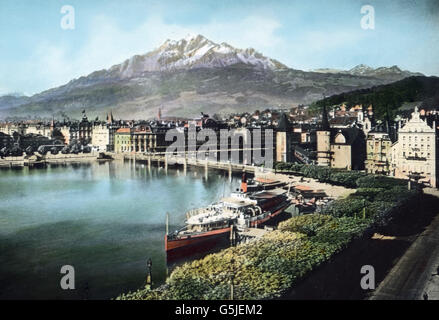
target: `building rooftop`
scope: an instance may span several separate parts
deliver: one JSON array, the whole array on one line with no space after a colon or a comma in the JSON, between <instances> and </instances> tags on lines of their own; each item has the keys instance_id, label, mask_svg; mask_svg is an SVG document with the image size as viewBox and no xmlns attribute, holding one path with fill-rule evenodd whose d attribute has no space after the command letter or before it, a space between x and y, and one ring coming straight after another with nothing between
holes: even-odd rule
<instances>
[{"instance_id":1,"label":"building rooftop","mask_svg":"<svg viewBox=\"0 0 439 320\"><path fill-rule=\"evenodd\" d=\"M115 132L118 133L130 133L131 131L131 129L129 128L120 128Z\"/></svg>"}]
</instances>

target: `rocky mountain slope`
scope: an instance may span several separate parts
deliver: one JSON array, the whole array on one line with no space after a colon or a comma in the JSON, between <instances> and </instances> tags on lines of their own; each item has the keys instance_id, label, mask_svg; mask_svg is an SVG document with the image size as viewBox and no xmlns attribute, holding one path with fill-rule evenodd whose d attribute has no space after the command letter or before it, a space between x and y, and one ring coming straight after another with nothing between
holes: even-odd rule
<instances>
[{"instance_id":1,"label":"rocky mountain slope","mask_svg":"<svg viewBox=\"0 0 439 320\"><path fill-rule=\"evenodd\" d=\"M253 49L237 49L225 43L217 44L198 34L178 41L167 40L158 48L146 54L134 56L120 64L90 74L71 81L65 85L45 91L30 97L16 97L6 96L0 97L0 118L25 117L78 117L84 108L90 116L103 116L111 109L118 118L154 118L160 106L163 115L186 116L197 116L201 111L209 113L224 113L248 111L282 106L289 107L299 104L310 103L322 97L353 90L391 82L391 78L373 75L369 72L336 73L306 72L289 68L276 60L268 58Z\"/></svg>"},{"instance_id":2,"label":"rocky mountain slope","mask_svg":"<svg viewBox=\"0 0 439 320\"><path fill-rule=\"evenodd\" d=\"M369 66L362 64L356 66L349 70L344 70L325 68L312 70L321 73L329 73L334 74L338 73L343 74L347 74L357 76L361 76L372 77L394 81L398 81L411 76L423 76L422 73L415 72L411 72L406 70L402 70L396 65L389 67L380 67L375 69Z\"/></svg>"},{"instance_id":3,"label":"rocky mountain slope","mask_svg":"<svg viewBox=\"0 0 439 320\"><path fill-rule=\"evenodd\" d=\"M323 105L330 106L336 106L343 103L350 107L358 104L367 105L373 104L374 108L374 114L376 119L385 120L388 115L392 120L398 114L402 114L409 117L415 105L423 109L430 110L436 110L439 105L439 77L413 76L389 84L376 86L366 89L360 89L331 96L317 101L310 106L318 113L322 109Z\"/></svg>"}]
</instances>

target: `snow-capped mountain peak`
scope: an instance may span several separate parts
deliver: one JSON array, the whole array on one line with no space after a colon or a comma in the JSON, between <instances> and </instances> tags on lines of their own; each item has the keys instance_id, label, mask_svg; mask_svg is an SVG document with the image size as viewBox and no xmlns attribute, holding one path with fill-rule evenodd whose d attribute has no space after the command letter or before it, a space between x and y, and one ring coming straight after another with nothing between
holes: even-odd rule
<instances>
[{"instance_id":1,"label":"snow-capped mountain peak","mask_svg":"<svg viewBox=\"0 0 439 320\"><path fill-rule=\"evenodd\" d=\"M237 49L226 43L217 44L201 35L195 35L191 34L180 40L167 40L158 48L144 55L136 55L119 65L113 66L110 70L118 70L123 78L139 75L145 72L158 71L167 71L179 69L212 68L223 67L236 64L241 63L257 68L267 70L274 70L287 68L286 66L275 60L264 56L252 48L244 49Z\"/></svg>"},{"instance_id":2,"label":"snow-capped mountain peak","mask_svg":"<svg viewBox=\"0 0 439 320\"><path fill-rule=\"evenodd\" d=\"M373 71L374 69L364 64L360 64L349 70L348 73L355 75L364 75L369 73Z\"/></svg>"}]
</instances>

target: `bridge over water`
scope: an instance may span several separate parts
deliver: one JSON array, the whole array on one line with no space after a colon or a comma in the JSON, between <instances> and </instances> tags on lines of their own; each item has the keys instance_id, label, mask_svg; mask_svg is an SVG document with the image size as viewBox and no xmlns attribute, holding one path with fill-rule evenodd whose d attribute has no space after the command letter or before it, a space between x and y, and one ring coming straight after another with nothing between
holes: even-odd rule
<instances>
[{"instance_id":1,"label":"bridge over water","mask_svg":"<svg viewBox=\"0 0 439 320\"><path fill-rule=\"evenodd\" d=\"M140 154L136 153L124 154L123 157L125 160L146 161L149 167L155 163L159 166L163 165L166 170L168 166L180 165L186 169L188 165L202 167L228 171L231 175L232 172L241 172L245 170L246 172L253 173L258 170L263 170L263 168L255 165L237 163L230 161L225 161L206 159L200 159L187 153L184 155L177 155L164 152L159 152L155 153L144 153Z\"/></svg>"}]
</instances>

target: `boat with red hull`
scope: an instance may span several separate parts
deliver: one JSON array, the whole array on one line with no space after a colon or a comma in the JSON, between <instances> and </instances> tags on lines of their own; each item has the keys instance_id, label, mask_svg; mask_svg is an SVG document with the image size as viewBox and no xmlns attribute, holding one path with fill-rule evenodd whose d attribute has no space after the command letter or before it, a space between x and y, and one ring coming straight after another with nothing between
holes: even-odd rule
<instances>
[{"instance_id":1,"label":"boat with red hull","mask_svg":"<svg viewBox=\"0 0 439 320\"><path fill-rule=\"evenodd\" d=\"M186 227L165 236L165 249L168 254L197 252L204 249L208 250L218 244L223 243L229 239L232 226L236 226L239 229L250 227L257 227L263 225L280 214L291 205L291 199L288 192L282 189L266 190L254 192L247 192L247 183L244 172L240 191L234 192L228 197L222 199L218 202L203 208L192 210L187 213Z\"/></svg>"}]
</instances>

